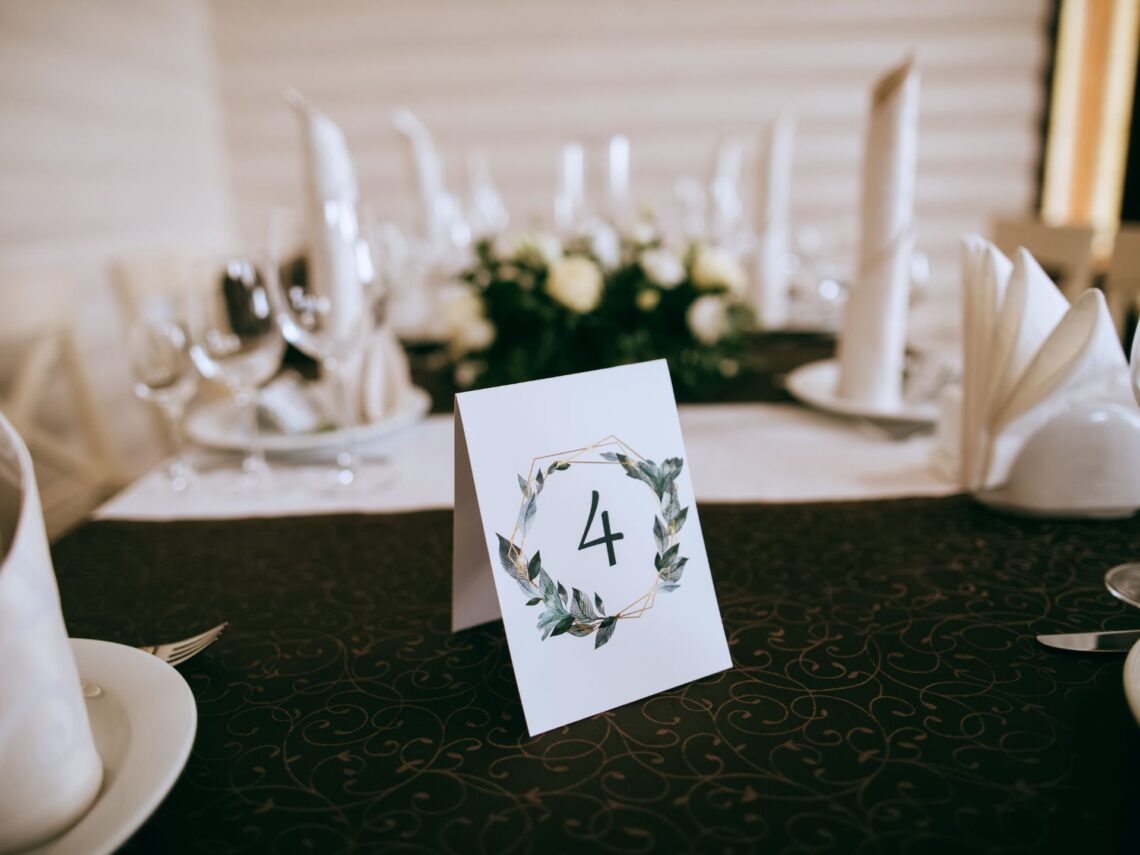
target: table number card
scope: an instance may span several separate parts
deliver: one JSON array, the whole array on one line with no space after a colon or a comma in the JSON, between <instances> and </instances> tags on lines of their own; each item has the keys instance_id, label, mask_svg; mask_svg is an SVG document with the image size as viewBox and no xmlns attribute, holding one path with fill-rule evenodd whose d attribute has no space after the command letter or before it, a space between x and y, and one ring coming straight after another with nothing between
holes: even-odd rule
<instances>
[{"instance_id":1,"label":"table number card","mask_svg":"<svg viewBox=\"0 0 1140 855\"><path fill-rule=\"evenodd\" d=\"M452 629L457 630L502 617L530 734L537 734L732 666L714 590L666 362L656 361L461 394L457 396L455 442L456 463Z\"/></svg>"}]
</instances>

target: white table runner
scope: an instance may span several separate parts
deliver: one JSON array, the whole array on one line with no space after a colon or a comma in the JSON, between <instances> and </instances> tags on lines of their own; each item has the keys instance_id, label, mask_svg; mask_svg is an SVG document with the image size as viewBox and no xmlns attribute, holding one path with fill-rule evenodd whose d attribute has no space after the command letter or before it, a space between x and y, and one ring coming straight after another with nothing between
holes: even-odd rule
<instances>
[{"instance_id":1,"label":"white table runner","mask_svg":"<svg viewBox=\"0 0 1140 855\"><path fill-rule=\"evenodd\" d=\"M949 495L959 488L938 477L928 465L933 441L928 434L896 442L874 428L838 419L789 404L681 406L680 419L699 502L797 502ZM161 469L153 470L95 511L95 518L147 520L207 519L350 513L388 513L453 506L453 423L450 414L433 417L371 451L389 455L390 481L371 488L367 482L377 473L374 462L362 465L364 485L347 489L311 489L315 474L331 465L276 462L269 486L241 489L232 457L228 467L202 473L200 481L181 494L170 491Z\"/></svg>"}]
</instances>

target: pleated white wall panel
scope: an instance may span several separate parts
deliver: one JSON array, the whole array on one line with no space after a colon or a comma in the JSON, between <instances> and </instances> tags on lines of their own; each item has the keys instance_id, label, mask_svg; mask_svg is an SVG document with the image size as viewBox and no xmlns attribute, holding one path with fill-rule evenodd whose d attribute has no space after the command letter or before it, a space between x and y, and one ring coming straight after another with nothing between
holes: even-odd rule
<instances>
[{"instance_id":1,"label":"pleated white wall panel","mask_svg":"<svg viewBox=\"0 0 1140 855\"><path fill-rule=\"evenodd\" d=\"M931 255L940 282L956 276L957 241L962 230L983 229L992 212L1027 210L1034 193L1047 40L1047 0L850 0L846 2L775 2L768 0L613 2L503 0L457 3L440 0L343 0L334 4L293 0L214 0L227 136L240 225L250 237L260 237L270 205L294 202L299 191L296 130L278 91L294 84L342 124L357 160L364 198L395 217L410 219L413 209L412 185L387 115L395 106L410 106L431 128L446 159L453 188L460 191L465 150L482 147L516 220L550 211L557 147L570 138L586 143L588 179L596 194L602 185L604 141L620 131L631 138L635 192L656 206L668 202L678 173L705 174L715 142L728 132L754 133L780 109L799 115L793 216L827 230L846 251L854 245L863 128L870 84L883 69L914 50L923 70L918 221L919 244Z\"/></svg>"},{"instance_id":2,"label":"pleated white wall panel","mask_svg":"<svg viewBox=\"0 0 1140 855\"><path fill-rule=\"evenodd\" d=\"M4 0L0 12L0 287L20 287L22 270L61 277L76 289L73 304L83 342L125 456L138 468L147 464L153 421L132 396L121 327L107 283L106 266L110 258L174 246L210 245L231 232L220 106L217 94L209 5L200 0Z\"/></svg>"}]
</instances>

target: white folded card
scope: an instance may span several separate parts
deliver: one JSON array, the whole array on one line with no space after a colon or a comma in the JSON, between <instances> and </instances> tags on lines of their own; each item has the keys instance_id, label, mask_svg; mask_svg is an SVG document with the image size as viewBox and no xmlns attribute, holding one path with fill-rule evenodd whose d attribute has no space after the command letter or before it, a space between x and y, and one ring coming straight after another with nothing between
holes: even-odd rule
<instances>
[{"instance_id":1,"label":"white folded card","mask_svg":"<svg viewBox=\"0 0 1140 855\"><path fill-rule=\"evenodd\" d=\"M533 735L732 667L704 544L667 364L655 361L457 395L452 629L457 630L502 617L529 732Z\"/></svg>"}]
</instances>

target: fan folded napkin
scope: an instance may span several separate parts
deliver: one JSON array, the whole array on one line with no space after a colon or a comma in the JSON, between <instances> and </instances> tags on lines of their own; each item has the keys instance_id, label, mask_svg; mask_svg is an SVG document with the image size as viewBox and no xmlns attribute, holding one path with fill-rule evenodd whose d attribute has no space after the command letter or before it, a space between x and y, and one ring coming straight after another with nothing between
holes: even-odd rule
<instances>
[{"instance_id":1,"label":"fan folded napkin","mask_svg":"<svg viewBox=\"0 0 1140 855\"><path fill-rule=\"evenodd\" d=\"M913 211L917 150L919 74L910 59L883 76L874 86L864 154L859 269L845 309L838 349L840 396L882 409L897 408L901 402L911 257L913 246Z\"/></svg>"},{"instance_id":2,"label":"fan folded napkin","mask_svg":"<svg viewBox=\"0 0 1140 855\"><path fill-rule=\"evenodd\" d=\"M30 455L14 428L0 415L0 853L28 847L60 833L90 806L98 794L103 775L102 764L94 744L78 673L65 628Z\"/></svg>"},{"instance_id":3,"label":"fan folded napkin","mask_svg":"<svg viewBox=\"0 0 1140 855\"><path fill-rule=\"evenodd\" d=\"M760 183L756 214L757 242L752 300L758 323L763 329L776 329L787 325L789 274L787 263L789 244L790 196L795 125L791 117L781 116L770 124L762 140L759 161Z\"/></svg>"},{"instance_id":4,"label":"fan folded napkin","mask_svg":"<svg viewBox=\"0 0 1140 855\"><path fill-rule=\"evenodd\" d=\"M976 493L1004 486L1021 452L1036 433L1061 414L1087 404L1119 405L1134 411L1128 365L1101 291L1088 290L1071 306L1028 251L1019 249L1012 264L992 244L976 236L964 240L962 274L963 312L963 373L960 440L960 479L965 488Z\"/></svg>"}]
</instances>

